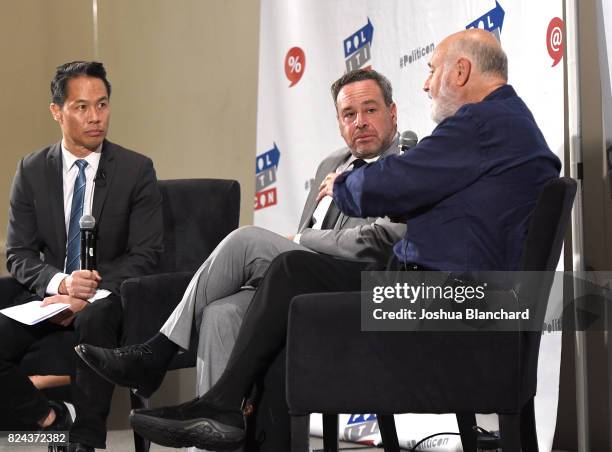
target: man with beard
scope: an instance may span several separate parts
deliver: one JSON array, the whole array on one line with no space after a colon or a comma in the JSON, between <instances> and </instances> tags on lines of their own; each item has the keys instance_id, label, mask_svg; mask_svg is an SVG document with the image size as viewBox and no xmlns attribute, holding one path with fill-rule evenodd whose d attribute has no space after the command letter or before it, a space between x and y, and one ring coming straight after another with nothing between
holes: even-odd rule
<instances>
[{"instance_id":1,"label":"man with beard","mask_svg":"<svg viewBox=\"0 0 612 452\"><path fill-rule=\"evenodd\" d=\"M559 176L560 162L547 145L530 111L507 82L507 58L495 36L483 30L465 30L445 38L434 51L424 89L431 96L434 119L439 122L432 134L406 153L374 162L348 173L327 175L319 196L332 195L343 212L352 215L395 215L407 218L409 226L403 239L394 246L394 259L388 269L426 269L447 271L512 270L517 268L529 219L541 189L548 180ZM224 449L236 447L244 440L245 432L241 403L257 378L266 371L284 346L290 300L298 294L360 289L360 271L370 267L362 262L344 261L313 253L292 251L275 258L260 284L242 325L226 369L214 386L203 396L178 406L140 410L132 414L131 423L136 431L155 442L176 447L190 446ZM342 89L335 95L339 124L355 122L360 115L350 103L360 94Z\"/></svg>"}]
</instances>

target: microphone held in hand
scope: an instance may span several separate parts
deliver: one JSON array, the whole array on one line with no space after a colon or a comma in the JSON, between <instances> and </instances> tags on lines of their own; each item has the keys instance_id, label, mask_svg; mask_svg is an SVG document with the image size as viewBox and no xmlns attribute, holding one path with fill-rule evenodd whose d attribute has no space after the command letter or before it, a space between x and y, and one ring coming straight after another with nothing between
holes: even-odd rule
<instances>
[{"instance_id":1,"label":"microphone held in hand","mask_svg":"<svg viewBox=\"0 0 612 452\"><path fill-rule=\"evenodd\" d=\"M97 240L95 227L96 223L94 217L90 215L83 215L79 221L80 231L81 248L80 261L82 270L92 270L96 269L96 257Z\"/></svg>"},{"instance_id":2,"label":"microphone held in hand","mask_svg":"<svg viewBox=\"0 0 612 452\"><path fill-rule=\"evenodd\" d=\"M401 133L399 137L398 147L400 148L400 151L405 152L416 145L418 142L418 137L416 133L412 131L408 130Z\"/></svg>"}]
</instances>

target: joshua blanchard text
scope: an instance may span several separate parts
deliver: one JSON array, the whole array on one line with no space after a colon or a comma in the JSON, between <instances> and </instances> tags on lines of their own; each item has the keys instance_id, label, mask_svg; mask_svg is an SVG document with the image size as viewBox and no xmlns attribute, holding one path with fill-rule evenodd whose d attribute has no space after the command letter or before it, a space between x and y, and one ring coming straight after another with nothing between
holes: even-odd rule
<instances>
[{"instance_id":1,"label":"joshua blanchard text","mask_svg":"<svg viewBox=\"0 0 612 452\"><path fill-rule=\"evenodd\" d=\"M373 318L376 320L469 320L529 320L530 316L529 307L522 311L509 311L502 309L495 311L488 311L472 308L468 308L462 311L449 311L442 309L431 311L422 309L418 313L415 309L405 308L392 311L388 311L378 308L373 311Z\"/></svg>"}]
</instances>

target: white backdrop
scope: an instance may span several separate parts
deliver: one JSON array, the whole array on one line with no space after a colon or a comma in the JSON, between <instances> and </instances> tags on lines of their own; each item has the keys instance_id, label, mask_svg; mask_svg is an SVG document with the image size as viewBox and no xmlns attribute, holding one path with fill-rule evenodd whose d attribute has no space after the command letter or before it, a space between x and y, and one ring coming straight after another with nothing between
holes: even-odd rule
<instances>
[{"instance_id":1,"label":"white backdrop","mask_svg":"<svg viewBox=\"0 0 612 452\"><path fill-rule=\"evenodd\" d=\"M599 49L601 76L602 84L601 88L602 92L603 110L603 126L607 149L612 147L612 49L612 0L600 0L599 4L600 10L598 15L599 23ZM612 169L612 155L608 155L608 161L609 169Z\"/></svg>"},{"instance_id":2,"label":"white backdrop","mask_svg":"<svg viewBox=\"0 0 612 452\"><path fill-rule=\"evenodd\" d=\"M422 87L428 72L427 63L435 46L448 34L470 27L485 28L497 34L509 58L509 81L530 107L552 150L563 160L563 81L562 0L533 1L529 0L466 0L459 2L448 0L334 0L261 0L261 7L256 174L255 223L282 234L295 233L310 183L319 162L332 151L345 145L339 133L330 92L330 84L348 69L370 66L388 76L394 88L394 98L398 107L398 129L413 130L421 137L428 135L436 125L430 119L430 102ZM548 334L543 337L538 392L536 403L541 450L551 450L556 415L560 348L560 335ZM457 429L453 415L404 415L397 418L401 443L407 445L430 433ZM348 437L361 441L377 441L375 421L368 415L345 418L340 430ZM431 441L427 450L455 450L460 448L457 437L449 437L442 441ZM487 419L478 421L491 427Z\"/></svg>"}]
</instances>

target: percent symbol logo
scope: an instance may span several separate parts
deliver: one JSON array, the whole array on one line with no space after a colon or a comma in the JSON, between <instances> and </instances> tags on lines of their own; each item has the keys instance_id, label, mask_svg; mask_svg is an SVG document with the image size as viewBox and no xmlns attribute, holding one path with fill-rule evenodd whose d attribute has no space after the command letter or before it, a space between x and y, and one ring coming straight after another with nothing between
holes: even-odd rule
<instances>
[{"instance_id":1,"label":"percent symbol logo","mask_svg":"<svg viewBox=\"0 0 612 452\"><path fill-rule=\"evenodd\" d=\"M306 64L306 60L304 51L299 47L292 47L287 53L285 60L285 74L287 78L291 83L288 87L291 87L298 83L302 77L304 73Z\"/></svg>"}]
</instances>

